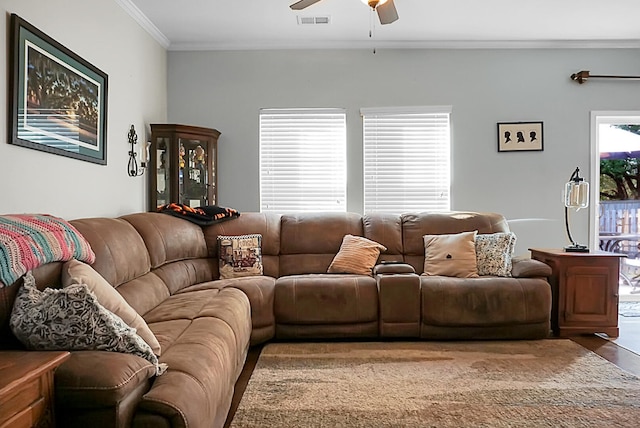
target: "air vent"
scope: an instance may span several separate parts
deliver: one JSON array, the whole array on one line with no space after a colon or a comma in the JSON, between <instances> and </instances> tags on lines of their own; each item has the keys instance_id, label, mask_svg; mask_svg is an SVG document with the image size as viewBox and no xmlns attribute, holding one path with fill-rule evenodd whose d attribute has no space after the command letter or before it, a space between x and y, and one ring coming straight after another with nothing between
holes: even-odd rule
<instances>
[{"instance_id":1,"label":"air vent","mask_svg":"<svg viewBox=\"0 0 640 428\"><path fill-rule=\"evenodd\" d=\"M325 24L329 24L330 22L330 17L328 16L322 16L312 17L308 16L304 17L298 16L297 18L299 26L300 25L308 25Z\"/></svg>"}]
</instances>

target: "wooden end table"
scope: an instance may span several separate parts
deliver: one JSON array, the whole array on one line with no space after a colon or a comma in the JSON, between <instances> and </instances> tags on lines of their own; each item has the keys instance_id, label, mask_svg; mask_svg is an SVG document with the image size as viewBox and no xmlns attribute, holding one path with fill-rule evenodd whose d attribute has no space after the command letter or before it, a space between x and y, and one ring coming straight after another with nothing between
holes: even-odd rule
<instances>
[{"instance_id":1,"label":"wooden end table","mask_svg":"<svg viewBox=\"0 0 640 428\"><path fill-rule=\"evenodd\" d=\"M70 356L69 352L61 351L42 352L30 351L0 351L0 428L55 427L54 404L54 370Z\"/></svg>"},{"instance_id":2,"label":"wooden end table","mask_svg":"<svg viewBox=\"0 0 640 428\"><path fill-rule=\"evenodd\" d=\"M584 334L604 333L611 337L619 337L618 320L618 290L620 259L624 254L599 251L584 253L565 252L561 249L535 249L530 249L532 258L548 264L552 269L552 274L549 279L553 296L551 326L555 335L562 337Z\"/></svg>"}]
</instances>

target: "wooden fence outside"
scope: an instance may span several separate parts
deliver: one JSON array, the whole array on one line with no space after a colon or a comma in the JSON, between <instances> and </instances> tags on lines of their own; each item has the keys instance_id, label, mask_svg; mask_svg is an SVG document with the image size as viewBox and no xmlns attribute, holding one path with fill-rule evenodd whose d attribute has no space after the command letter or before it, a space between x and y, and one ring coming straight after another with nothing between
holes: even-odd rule
<instances>
[{"instance_id":1,"label":"wooden fence outside","mask_svg":"<svg viewBox=\"0 0 640 428\"><path fill-rule=\"evenodd\" d=\"M613 233L638 234L640 228L638 224L640 220L640 200L626 200L622 201L600 201L599 228L599 233Z\"/></svg>"}]
</instances>

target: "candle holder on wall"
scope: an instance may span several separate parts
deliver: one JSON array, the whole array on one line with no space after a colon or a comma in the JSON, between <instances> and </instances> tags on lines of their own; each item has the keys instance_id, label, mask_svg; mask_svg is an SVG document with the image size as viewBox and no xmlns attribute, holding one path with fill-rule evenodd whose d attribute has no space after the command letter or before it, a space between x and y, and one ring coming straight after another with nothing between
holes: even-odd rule
<instances>
[{"instance_id":1,"label":"candle holder on wall","mask_svg":"<svg viewBox=\"0 0 640 428\"><path fill-rule=\"evenodd\" d=\"M148 151L148 147L150 143L146 143L142 151L142 161L138 164L137 156L137 152L135 148L138 138L135 128L132 124L128 134L128 142L130 145L128 167L128 176L135 177L143 175L147 165Z\"/></svg>"}]
</instances>

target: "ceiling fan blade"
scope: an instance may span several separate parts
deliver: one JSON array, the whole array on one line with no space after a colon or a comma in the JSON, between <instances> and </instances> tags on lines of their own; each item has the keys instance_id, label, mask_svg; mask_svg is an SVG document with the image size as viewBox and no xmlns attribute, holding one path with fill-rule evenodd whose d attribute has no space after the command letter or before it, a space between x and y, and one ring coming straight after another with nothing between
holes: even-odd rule
<instances>
[{"instance_id":1,"label":"ceiling fan blade","mask_svg":"<svg viewBox=\"0 0 640 428\"><path fill-rule=\"evenodd\" d=\"M322 0L301 0L291 5L290 6L291 9L296 10L301 10L318 2Z\"/></svg>"},{"instance_id":2,"label":"ceiling fan blade","mask_svg":"<svg viewBox=\"0 0 640 428\"><path fill-rule=\"evenodd\" d=\"M385 3L377 6L376 9L381 25L389 24L396 21L398 17L397 11L393 0L389 0Z\"/></svg>"}]
</instances>

